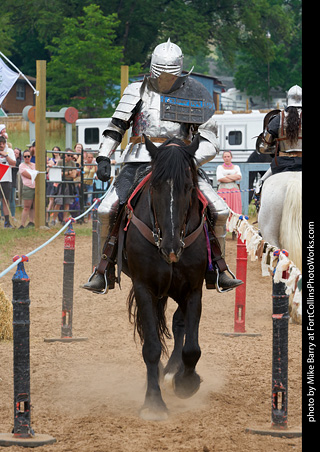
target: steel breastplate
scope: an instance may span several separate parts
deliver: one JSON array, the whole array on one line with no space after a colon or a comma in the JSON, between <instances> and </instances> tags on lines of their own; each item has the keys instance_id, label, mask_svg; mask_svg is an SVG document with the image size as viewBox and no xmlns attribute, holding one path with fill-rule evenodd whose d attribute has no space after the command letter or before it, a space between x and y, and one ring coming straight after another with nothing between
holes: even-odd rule
<instances>
[{"instance_id":1,"label":"steel breastplate","mask_svg":"<svg viewBox=\"0 0 320 452\"><path fill-rule=\"evenodd\" d=\"M147 77L143 83L140 90L141 100L138 111L133 120L132 131L132 136L141 136L143 133L150 137L166 138L166 139L174 137L184 140L191 140L192 136L190 129L191 125L201 125L213 115L215 107L212 99L206 88L201 83L187 77L184 84L174 91L164 94L156 91ZM124 162L146 162L150 161L150 156L143 143L129 144L125 151Z\"/></svg>"},{"instance_id":2,"label":"steel breastplate","mask_svg":"<svg viewBox=\"0 0 320 452\"><path fill-rule=\"evenodd\" d=\"M132 128L132 136L142 136L143 133L149 137L168 138L175 137L181 139L191 139L191 135L186 124L172 121L164 120L161 119L161 94L147 88L142 91L142 93L139 111L134 118ZM124 162L149 162L151 159L144 143L139 143L137 144L129 144L125 151Z\"/></svg>"}]
</instances>

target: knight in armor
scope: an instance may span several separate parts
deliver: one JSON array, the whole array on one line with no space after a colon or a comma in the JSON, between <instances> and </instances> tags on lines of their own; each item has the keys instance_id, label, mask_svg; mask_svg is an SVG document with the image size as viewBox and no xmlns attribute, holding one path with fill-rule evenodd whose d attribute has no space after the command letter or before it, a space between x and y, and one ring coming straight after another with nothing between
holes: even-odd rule
<instances>
[{"instance_id":1,"label":"knight in armor","mask_svg":"<svg viewBox=\"0 0 320 452\"><path fill-rule=\"evenodd\" d=\"M127 201L133 184L139 175L150 166L151 158L146 148L143 133L157 146L169 139L175 137L189 144L196 133L200 134L199 147L195 156L200 167L215 157L218 147L216 123L212 117L215 108L212 97L203 85L189 76L192 70L186 75L182 75L183 57L181 49L169 40L155 47L151 60L150 75L144 77L143 81L133 82L127 86L107 128L103 133L104 139L100 147L99 155L96 160L98 164L97 177L103 181L109 180L111 171L110 158L121 142L126 131L132 126L132 135L124 153L122 168L107 196L103 199L98 209L98 215L100 223L101 261L87 283L82 287L102 294L114 287L117 240L117 233L112 232L120 211ZM213 222L213 217L217 216L214 232L210 237L213 261L224 263L226 224L229 213L227 204L216 194L206 177L199 177L199 187L208 201L208 219ZM220 291L230 290L243 283L236 279L227 266L217 266L217 272L207 272L206 278L207 288L216 288ZM219 249L217 257L217 244ZM227 271L231 274L229 278Z\"/></svg>"},{"instance_id":2,"label":"knight in armor","mask_svg":"<svg viewBox=\"0 0 320 452\"><path fill-rule=\"evenodd\" d=\"M280 172L291 171L302 171L302 89L297 84L289 89L287 96L287 107L283 110L273 110L266 115L264 123L264 132L258 137L256 147L257 152L272 155L273 157L270 168L259 181L255 193L256 199L259 205L261 189L264 181L272 175Z\"/></svg>"}]
</instances>

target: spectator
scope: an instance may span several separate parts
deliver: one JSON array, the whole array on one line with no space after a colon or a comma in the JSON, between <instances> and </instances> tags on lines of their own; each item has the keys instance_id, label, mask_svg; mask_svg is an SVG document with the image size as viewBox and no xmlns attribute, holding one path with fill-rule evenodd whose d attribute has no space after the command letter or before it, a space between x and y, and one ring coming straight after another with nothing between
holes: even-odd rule
<instances>
[{"instance_id":1,"label":"spectator","mask_svg":"<svg viewBox=\"0 0 320 452\"><path fill-rule=\"evenodd\" d=\"M65 159L59 159L56 165L62 167L62 182L58 186L57 194L58 196L55 201L55 210L58 211L63 205L63 221L65 222L69 214L69 207L74 201L76 191L75 184L71 182L73 182L77 174L76 165L73 159L73 153L72 149L68 148L65 151ZM54 215L54 221L56 221L57 216L58 212Z\"/></svg>"},{"instance_id":2,"label":"spectator","mask_svg":"<svg viewBox=\"0 0 320 452\"><path fill-rule=\"evenodd\" d=\"M19 164L21 163L21 150L15 147L14 152L16 159L16 165L13 167L11 167L12 173L12 183L11 187L10 196L8 202L13 222L14 221L16 221L15 216L16 204L16 200L15 198L16 194L17 176ZM1 203L1 216L4 216L3 207L2 201ZM7 144L8 146L8 141Z\"/></svg>"},{"instance_id":3,"label":"spectator","mask_svg":"<svg viewBox=\"0 0 320 452\"><path fill-rule=\"evenodd\" d=\"M2 136L7 140L8 138L8 134L6 132L6 128L5 124L0 124L0 136Z\"/></svg>"},{"instance_id":4,"label":"spectator","mask_svg":"<svg viewBox=\"0 0 320 452\"><path fill-rule=\"evenodd\" d=\"M86 152L84 152L83 145L80 143L76 143L76 145L74 147L74 151L77 155L77 160L81 167L81 155L83 155L83 161L87 160L86 159Z\"/></svg>"},{"instance_id":5,"label":"spectator","mask_svg":"<svg viewBox=\"0 0 320 452\"><path fill-rule=\"evenodd\" d=\"M59 184L54 182L48 181L47 182L47 191L46 193L49 198L49 202L47 208L48 216L48 221L47 219L48 223L50 218L50 213L49 211L54 209L55 199L53 196L57 194L57 188ZM58 146L54 146L52 150L52 157L48 159L47 166L47 172L51 168L55 166L57 166L58 161L61 159L61 153L60 155L61 150ZM52 225L54 225L56 221L52 220Z\"/></svg>"},{"instance_id":6,"label":"spectator","mask_svg":"<svg viewBox=\"0 0 320 452\"><path fill-rule=\"evenodd\" d=\"M218 193L221 198L223 198L233 212L240 214L242 213L242 207L240 187L239 182L242 177L239 165L233 165L232 160L232 155L231 151L223 151L223 157L224 163L218 166L217 169L216 175L218 183Z\"/></svg>"},{"instance_id":7,"label":"spectator","mask_svg":"<svg viewBox=\"0 0 320 452\"><path fill-rule=\"evenodd\" d=\"M22 193L23 209L21 219L21 225L18 229L24 229L25 225L29 216L29 222L26 227L34 226L34 219L35 213L34 209L35 189L35 181L32 177L30 170L32 171L35 170L35 163L31 162L31 154L28 149L23 152L23 157L24 161L19 165L19 172L21 176L23 186L22 189Z\"/></svg>"},{"instance_id":8,"label":"spectator","mask_svg":"<svg viewBox=\"0 0 320 452\"><path fill-rule=\"evenodd\" d=\"M83 151L83 147L81 143L76 143L75 147L74 145L74 150L73 159L76 163L77 168L78 168L76 177L74 181L77 183L76 188L77 186L78 193L80 193L81 175L82 160L84 164L85 158Z\"/></svg>"},{"instance_id":9,"label":"spectator","mask_svg":"<svg viewBox=\"0 0 320 452\"><path fill-rule=\"evenodd\" d=\"M35 163L36 144L36 142L34 141L32 141L31 144L29 144L25 145L29 148L29 151L31 155L31 163Z\"/></svg>"},{"instance_id":10,"label":"spectator","mask_svg":"<svg viewBox=\"0 0 320 452\"><path fill-rule=\"evenodd\" d=\"M84 202L85 206L89 206L92 204L93 192L93 183L95 178L95 174L97 169L97 166L94 160L94 156L93 154L88 152L87 155L86 162L84 165L84 175L83 179L84 183Z\"/></svg>"},{"instance_id":11,"label":"spectator","mask_svg":"<svg viewBox=\"0 0 320 452\"><path fill-rule=\"evenodd\" d=\"M10 208L11 214L14 220L15 220L16 203L16 197L17 181L17 177L19 169L19 166L22 160L21 151L18 147L14 148L14 152L16 160L16 164L15 167L12 167L12 183L10 200Z\"/></svg>"},{"instance_id":12,"label":"spectator","mask_svg":"<svg viewBox=\"0 0 320 452\"><path fill-rule=\"evenodd\" d=\"M5 220L4 227L7 228L13 228L9 220L9 201L11 192L12 180L12 171L11 166L15 166L16 160L13 150L6 145L6 138L2 135L0 138L0 163L4 165L8 165L9 167L1 179L0 186L0 199L2 199L2 203Z\"/></svg>"}]
</instances>

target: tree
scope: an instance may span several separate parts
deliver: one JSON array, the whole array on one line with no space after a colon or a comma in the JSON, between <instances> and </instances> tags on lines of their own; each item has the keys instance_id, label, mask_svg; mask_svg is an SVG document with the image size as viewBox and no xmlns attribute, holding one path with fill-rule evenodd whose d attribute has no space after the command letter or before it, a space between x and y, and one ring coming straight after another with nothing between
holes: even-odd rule
<instances>
[{"instance_id":1,"label":"tree","mask_svg":"<svg viewBox=\"0 0 320 452\"><path fill-rule=\"evenodd\" d=\"M301 85L302 77L301 17L301 0L286 1L282 0L248 0L243 6L241 16L241 25L236 41L237 43L233 50L233 58L226 63L232 68L236 87L250 95L259 95L267 101L271 89L277 89L286 90L295 84Z\"/></svg>"},{"instance_id":2,"label":"tree","mask_svg":"<svg viewBox=\"0 0 320 452\"><path fill-rule=\"evenodd\" d=\"M14 27L10 24L11 18L11 14L9 13L4 13L0 14L0 41L1 45L0 49L4 55L9 56L10 56L14 45Z\"/></svg>"},{"instance_id":3,"label":"tree","mask_svg":"<svg viewBox=\"0 0 320 452\"><path fill-rule=\"evenodd\" d=\"M112 48L122 50L122 54L118 60L116 70L120 72L119 63L131 65L138 63L145 68L149 68L151 53L155 46L169 38L181 47L186 58L184 67L187 71L194 65L194 72L207 72L207 56L213 52L220 66L228 69L228 75L234 75L237 87L248 92L260 94L266 98L268 93L268 72L270 88L279 87L284 90L293 85L301 83L301 11L302 0L95 0L103 17L118 17L117 26L113 27ZM2 12L0 19L0 46L11 51L11 60L27 75L36 75L35 59L46 59L49 63L52 58L62 58L64 50L59 54L60 39L66 40L65 19L69 20L75 39L83 40L85 26L82 22L78 32L72 24L83 14L83 9L91 6L91 0L14 0L1 0ZM59 94L55 93L52 102L66 98L63 92L68 75L62 66L63 82ZM86 93L79 95L78 91L68 97L86 97ZM99 35L103 41L105 32L102 25ZM114 98L114 93L110 91L111 103ZM272 35L270 39L266 38L267 31ZM84 71L82 81L86 84ZM104 52L103 45L98 53ZM75 72L71 75L76 80ZM100 74L100 66L96 74ZM59 83L56 78L55 87ZM109 57L104 59L107 63Z\"/></svg>"},{"instance_id":4,"label":"tree","mask_svg":"<svg viewBox=\"0 0 320 452\"><path fill-rule=\"evenodd\" d=\"M120 66L122 55L122 47L114 45L117 29L119 22L115 14L104 16L98 5L92 5L83 8L84 15L77 18L65 18L60 35L52 39L53 45L46 46L52 55L48 65L48 105L71 105L90 116L103 114L108 115L112 109L112 104L119 95L118 90L115 89L115 85L119 85L120 73ZM106 99L108 99L107 109L103 110Z\"/></svg>"}]
</instances>

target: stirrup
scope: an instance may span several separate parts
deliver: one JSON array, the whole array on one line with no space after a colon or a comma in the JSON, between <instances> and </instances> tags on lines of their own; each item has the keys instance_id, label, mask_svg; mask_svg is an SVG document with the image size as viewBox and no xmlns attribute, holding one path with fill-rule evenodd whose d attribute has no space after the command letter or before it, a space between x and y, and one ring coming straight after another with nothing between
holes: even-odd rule
<instances>
[{"instance_id":1,"label":"stirrup","mask_svg":"<svg viewBox=\"0 0 320 452\"><path fill-rule=\"evenodd\" d=\"M218 266L216 266L216 276L217 274L216 281L216 290L220 293L224 293L232 290L235 288L220 289L218 282L220 274ZM226 264L227 270L225 270L229 272L232 277L232 279L236 279L236 277L232 271L230 269L228 265L229 264Z\"/></svg>"},{"instance_id":2,"label":"stirrup","mask_svg":"<svg viewBox=\"0 0 320 452\"><path fill-rule=\"evenodd\" d=\"M99 291L92 290L92 293L103 295L107 293L108 291L108 287L106 273L105 271L104 273L105 287L104 291ZM93 272L90 276L87 282L89 282L91 281L93 277L96 273L97 271L95 266Z\"/></svg>"}]
</instances>

